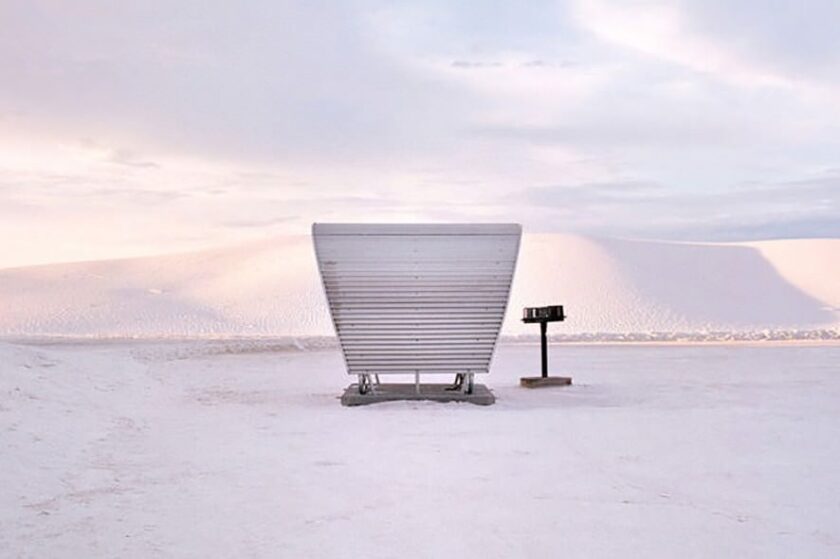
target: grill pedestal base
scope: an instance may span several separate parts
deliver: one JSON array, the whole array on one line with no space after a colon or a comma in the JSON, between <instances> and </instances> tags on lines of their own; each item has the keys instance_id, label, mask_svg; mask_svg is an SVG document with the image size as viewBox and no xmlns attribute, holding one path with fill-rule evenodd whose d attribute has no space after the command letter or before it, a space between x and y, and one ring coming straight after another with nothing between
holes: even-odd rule
<instances>
[{"instance_id":1,"label":"grill pedestal base","mask_svg":"<svg viewBox=\"0 0 840 559\"><path fill-rule=\"evenodd\" d=\"M520 386L528 388L536 388L554 386L567 386L572 384L572 377L567 377L549 376L547 377L522 377L520 380Z\"/></svg>"}]
</instances>

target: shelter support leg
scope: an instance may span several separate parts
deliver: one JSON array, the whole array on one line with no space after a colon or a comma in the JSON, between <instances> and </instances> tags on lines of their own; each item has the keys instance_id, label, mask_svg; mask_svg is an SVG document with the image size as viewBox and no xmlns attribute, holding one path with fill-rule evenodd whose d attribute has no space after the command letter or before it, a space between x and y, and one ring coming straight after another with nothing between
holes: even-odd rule
<instances>
[{"instance_id":1,"label":"shelter support leg","mask_svg":"<svg viewBox=\"0 0 840 559\"><path fill-rule=\"evenodd\" d=\"M359 380L358 385L358 390L360 394L367 394L371 389L372 385L370 375L366 374L359 374L358 377Z\"/></svg>"},{"instance_id":2,"label":"shelter support leg","mask_svg":"<svg viewBox=\"0 0 840 559\"><path fill-rule=\"evenodd\" d=\"M459 373L456 374L454 384L449 387L445 390L454 391L460 391L464 384L464 374Z\"/></svg>"},{"instance_id":3,"label":"shelter support leg","mask_svg":"<svg viewBox=\"0 0 840 559\"><path fill-rule=\"evenodd\" d=\"M463 392L466 394L472 394L474 386L474 373L468 373L462 376Z\"/></svg>"}]
</instances>

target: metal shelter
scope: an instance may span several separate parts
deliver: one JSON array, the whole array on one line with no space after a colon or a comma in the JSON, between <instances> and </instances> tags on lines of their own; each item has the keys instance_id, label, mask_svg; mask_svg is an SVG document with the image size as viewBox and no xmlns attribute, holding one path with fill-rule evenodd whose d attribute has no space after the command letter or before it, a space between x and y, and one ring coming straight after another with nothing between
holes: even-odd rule
<instances>
[{"instance_id":1,"label":"metal shelter","mask_svg":"<svg viewBox=\"0 0 840 559\"><path fill-rule=\"evenodd\" d=\"M412 374L418 395L421 391L420 376L430 374L456 374L456 383L452 388L469 395L474 388L474 375L488 372L507 306L521 238L521 226L517 224L338 224L316 223L312 228L316 257L334 326L341 346L348 374L358 376L357 392L361 394L376 393L380 375Z\"/></svg>"}]
</instances>

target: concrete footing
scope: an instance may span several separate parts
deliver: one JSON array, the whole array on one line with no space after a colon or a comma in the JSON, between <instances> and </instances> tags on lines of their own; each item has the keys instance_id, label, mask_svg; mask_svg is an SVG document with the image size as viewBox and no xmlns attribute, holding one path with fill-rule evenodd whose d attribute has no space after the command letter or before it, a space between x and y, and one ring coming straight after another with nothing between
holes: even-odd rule
<instances>
[{"instance_id":1,"label":"concrete footing","mask_svg":"<svg viewBox=\"0 0 840 559\"><path fill-rule=\"evenodd\" d=\"M551 376L549 377L522 377L520 380L520 386L528 388L536 388L554 386L567 386L572 384L572 377L567 377Z\"/></svg>"},{"instance_id":2,"label":"concrete footing","mask_svg":"<svg viewBox=\"0 0 840 559\"><path fill-rule=\"evenodd\" d=\"M365 394L359 394L358 384L352 384L346 388L341 398L342 405L349 406L354 406L393 401L406 401L427 400L441 402L467 402L478 405L490 405L495 402L495 398L491 391L483 384L474 384L472 393L467 394L460 390L446 390L451 384L436 383L420 384L418 393L417 385L408 383L385 383L372 385L372 390Z\"/></svg>"}]
</instances>

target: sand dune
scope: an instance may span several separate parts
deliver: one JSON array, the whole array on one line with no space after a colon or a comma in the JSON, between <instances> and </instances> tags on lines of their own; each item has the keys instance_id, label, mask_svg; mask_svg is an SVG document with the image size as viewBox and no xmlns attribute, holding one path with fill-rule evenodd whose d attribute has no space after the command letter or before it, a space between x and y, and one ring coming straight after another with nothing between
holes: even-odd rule
<instances>
[{"instance_id":1,"label":"sand dune","mask_svg":"<svg viewBox=\"0 0 840 559\"><path fill-rule=\"evenodd\" d=\"M518 321L521 306L563 302L570 319L552 330L557 333L605 332L612 333L836 329L840 323L840 239L792 240L737 244L700 244L589 238L574 235L525 235L504 334L535 333ZM144 258L51 265L0 270L0 336L58 335L69 336L187 336L260 335L299 336L332 334L308 236L289 236L245 245L193 253Z\"/></svg>"}]
</instances>

